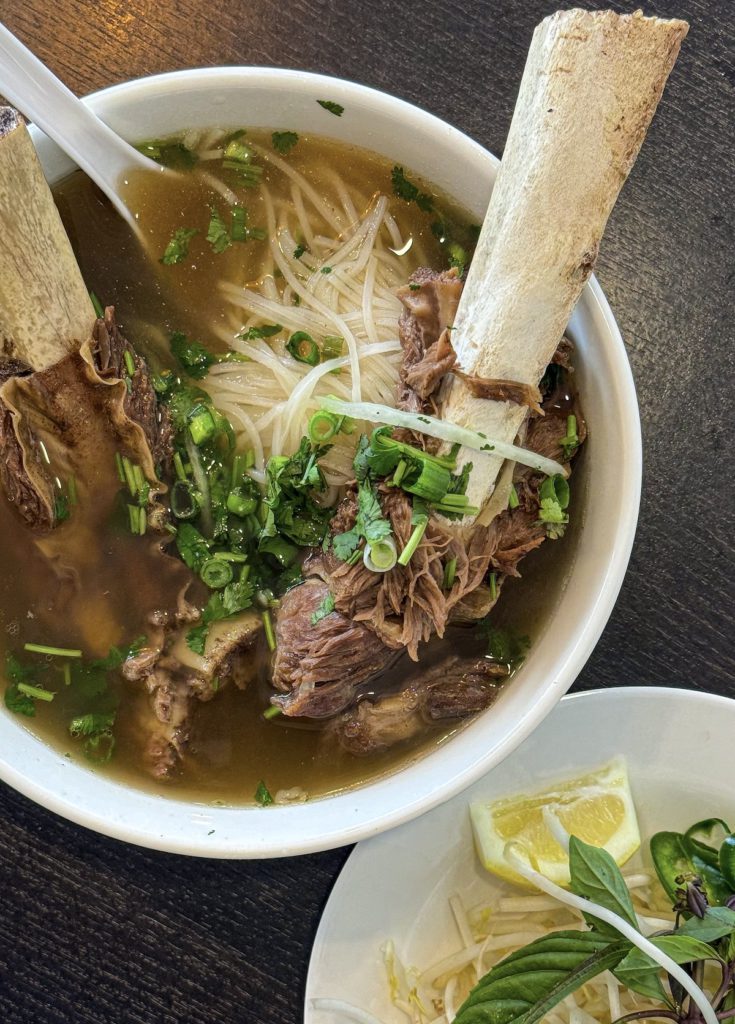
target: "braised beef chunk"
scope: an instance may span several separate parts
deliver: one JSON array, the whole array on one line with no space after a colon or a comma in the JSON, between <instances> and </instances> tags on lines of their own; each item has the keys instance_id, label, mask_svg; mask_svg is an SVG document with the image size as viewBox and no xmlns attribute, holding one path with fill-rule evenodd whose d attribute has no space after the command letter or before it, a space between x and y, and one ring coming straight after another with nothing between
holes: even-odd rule
<instances>
[{"instance_id":1,"label":"braised beef chunk","mask_svg":"<svg viewBox=\"0 0 735 1024\"><path fill-rule=\"evenodd\" d=\"M461 378L472 394L476 397L496 401L505 401L525 406L537 415L543 415L543 410L540 404L542 396L538 387L510 380L483 378L455 369L454 374Z\"/></svg>"},{"instance_id":2,"label":"braised beef chunk","mask_svg":"<svg viewBox=\"0 0 735 1024\"><path fill-rule=\"evenodd\" d=\"M130 379L124 406L125 413L143 429L156 466L168 467L173 453L173 431L167 407L159 405L145 360L138 356L122 334L115 320L114 307L106 307L104 318L97 319L93 329L93 354L100 376L106 379ZM126 352L134 367L132 377L128 372Z\"/></svg>"},{"instance_id":3,"label":"braised beef chunk","mask_svg":"<svg viewBox=\"0 0 735 1024\"><path fill-rule=\"evenodd\" d=\"M429 723L465 718L487 708L496 698L502 681L508 674L508 669L483 658L469 658L458 655L450 655L422 673L420 668L407 687L397 693L362 701L334 724L333 731L343 748L355 755L366 755L386 750L418 734Z\"/></svg>"},{"instance_id":4,"label":"braised beef chunk","mask_svg":"<svg viewBox=\"0 0 735 1024\"><path fill-rule=\"evenodd\" d=\"M273 686L289 696L273 699L287 715L320 718L335 714L349 705L354 698L356 687L386 667L395 655L374 632L362 623L353 621L335 610L323 615L330 593L329 587L321 579L313 578L288 592L281 602L276 621L276 648L273 667Z\"/></svg>"}]
</instances>

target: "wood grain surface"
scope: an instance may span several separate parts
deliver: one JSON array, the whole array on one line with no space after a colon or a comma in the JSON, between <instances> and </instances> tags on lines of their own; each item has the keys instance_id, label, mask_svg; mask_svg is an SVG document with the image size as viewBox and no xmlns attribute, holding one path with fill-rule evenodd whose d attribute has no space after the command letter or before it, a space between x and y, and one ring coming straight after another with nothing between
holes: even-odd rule
<instances>
[{"instance_id":1,"label":"wood grain surface","mask_svg":"<svg viewBox=\"0 0 735 1024\"><path fill-rule=\"evenodd\" d=\"M735 6L731 0L655 0L646 11L690 19L690 33L642 153L610 222L598 271L628 346L640 398L645 451L644 489L639 530L628 576L609 626L577 684L581 688L636 683L682 686L735 695L735 656L732 642L734 502L734 296ZM300 1021L303 988L311 942L324 901L348 851L266 863L211 862L150 853L93 835L42 810L6 787L0 787L0 1019L6 1024L251 1024L293 1024ZM278 65L331 73L390 91L445 118L499 154L506 134L532 28L559 5L551 0L477 0L469 6L443 0L351 0L0 0L0 18L80 94L129 78L189 66L229 64ZM638 3L585 3L581 6L633 10Z\"/></svg>"}]
</instances>

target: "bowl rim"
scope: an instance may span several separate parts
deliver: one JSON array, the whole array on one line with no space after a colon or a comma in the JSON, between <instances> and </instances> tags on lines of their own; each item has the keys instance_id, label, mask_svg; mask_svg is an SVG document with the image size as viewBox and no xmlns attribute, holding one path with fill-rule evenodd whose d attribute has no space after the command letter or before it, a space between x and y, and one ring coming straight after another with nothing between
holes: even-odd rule
<instances>
[{"instance_id":1,"label":"bowl rim","mask_svg":"<svg viewBox=\"0 0 735 1024\"><path fill-rule=\"evenodd\" d=\"M533 698L521 720L487 751L464 759L464 767L454 766L449 777L428 786L420 781L426 757L361 787L308 803L284 807L213 807L209 804L152 795L55 756L55 762L35 751L35 762L66 769L64 782L38 768L31 776L8 762L4 751L0 751L0 778L27 797L63 817L109 837L161 851L214 858L256 859L311 853L350 844L401 824L440 804L488 772L526 738L567 691L589 657L609 617L623 581L633 543L639 507L642 469L640 420L632 374L620 332L599 283L594 276L589 280L585 297L601 323L607 351L616 368L615 384L623 429L619 442L624 453L618 486L625 497L621 516L615 523L609 563L600 573L597 592L581 627L556 658L554 675ZM497 167L497 159L475 141L441 119L401 99L352 81L291 69L247 67L211 67L153 75L110 86L83 99L99 115L117 100L140 102L153 94L182 92L194 85L202 92L226 86L245 87L260 84L282 91L294 88L317 90L327 85L336 99L362 100L378 110L447 136L489 168ZM115 811L112 798L124 791L131 809L120 815ZM87 806L85 789L98 791L97 806ZM435 750L429 759L435 765L450 746ZM52 748L25 730L46 753ZM136 816L147 816L150 824L142 827ZM44 137L33 126L34 142ZM268 829L263 826L263 812L268 814Z\"/></svg>"}]
</instances>

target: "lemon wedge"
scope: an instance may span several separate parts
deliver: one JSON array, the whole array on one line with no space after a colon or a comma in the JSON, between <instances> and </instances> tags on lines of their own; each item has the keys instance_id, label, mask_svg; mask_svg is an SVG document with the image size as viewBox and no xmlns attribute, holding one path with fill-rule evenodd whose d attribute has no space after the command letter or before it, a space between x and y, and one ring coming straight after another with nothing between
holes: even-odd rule
<instances>
[{"instance_id":1,"label":"lemon wedge","mask_svg":"<svg viewBox=\"0 0 735 1024\"><path fill-rule=\"evenodd\" d=\"M570 880L567 854L551 833L544 812L545 808L556 817L566 831L588 843L606 849L619 866L625 863L640 846L640 834L625 762L618 759L583 776L558 782L542 792L530 795L525 794L493 801L472 803L470 810L477 852L485 868L493 874L527 887L529 883L514 871L505 858L506 844L513 842L524 848L532 866L553 882L568 887Z\"/></svg>"}]
</instances>

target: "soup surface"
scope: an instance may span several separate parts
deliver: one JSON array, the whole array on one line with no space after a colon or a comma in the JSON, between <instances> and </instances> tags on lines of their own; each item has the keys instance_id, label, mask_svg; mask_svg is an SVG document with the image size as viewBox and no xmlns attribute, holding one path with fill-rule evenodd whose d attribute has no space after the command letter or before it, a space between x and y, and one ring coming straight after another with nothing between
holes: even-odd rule
<instances>
[{"instance_id":1,"label":"soup surface","mask_svg":"<svg viewBox=\"0 0 735 1024\"><path fill-rule=\"evenodd\" d=\"M149 145L149 153L181 170L180 189L161 174L134 175L126 186L143 231L143 247L81 172L64 181L53 191L89 290L114 311L126 337L164 382L176 374L201 388L222 415L254 481L264 483L268 458L293 454L320 394L354 395L356 365L360 365L362 395L392 405L401 355L397 325L401 307L392 294L420 266L460 268L471 252L473 225L450 200L373 153L314 137L285 138L289 133L211 131ZM64 752L122 780L182 798L239 804L253 801L256 791L298 798L327 795L397 768L454 735L458 721L428 724L406 741L361 759L341 748L321 720L263 716L270 699L268 630L262 631L247 654L253 669L244 689L217 679L213 697L196 706L180 769L153 780L144 749L149 736L141 724L150 714L150 696L142 682L124 678L119 664L149 630L149 608L177 605L176 582L154 577L150 535L135 536L113 467L113 452L85 488L96 513L84 536L93 547L79 571L77 594L65 606L58 574L6 502L0 502L0 624L19 703L34 711L21 721ZM511 670L523 659L515 637L537 637L549 619L567 573L574 537L561 544L546 544L524 565L523 580L510 579L486 629L458 625L425 647L418 666L403 653L379 679L380 694L399 691L451 651L481 658L488 650L488 628L514 645ZM334 504L351 478L356 436L339 434L322 460L323 503ZM57 527L78 545L81 498L65 493L71 516ZM83 653L80 657L23 650L28 643ZM200 608L210 595L197 580L187 595ZM201 374L191 339L204 346L208 362ZM357 699L370 699L376 689L370 679L358 690ZM298 357L309 349L320 349L315 363ZM268 591L262 613L278 603ZM333 369L315 370L331 358L338 360ZM309 304L301 299L301 288L309 288Z\"/></svg>"}]
</instances>

